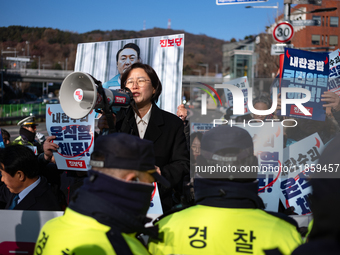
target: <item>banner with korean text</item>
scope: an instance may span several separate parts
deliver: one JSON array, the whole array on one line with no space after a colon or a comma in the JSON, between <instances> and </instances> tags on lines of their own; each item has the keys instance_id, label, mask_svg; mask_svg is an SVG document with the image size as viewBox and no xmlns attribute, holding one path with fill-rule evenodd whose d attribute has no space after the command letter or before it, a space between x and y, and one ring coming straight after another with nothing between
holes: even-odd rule
<instances>
[{"instance_id":1,"label":"banner with korean text","mask_svg":"<svg viewBox=\"0 0 340 255\"><path fill-rule=\"evenodd\" d=\"M56 139L53 140L59 147L58 151L53 153L58 169L64 169L82 171L86 171L90 168L89 164L90 158L94 145L94 118L95 112L93 111L85 117L81 119L73 119L67 116L63 111L60 104L48 104L46 107L46 126L49 136L56 136Z\"/></svg>"},{"instance_id":2,"label":"banner with korean text","mask_svg":"<svg viewBox=\"0 0 340 255\"><path fill-rule=\"evenodd\" d=\"M321 100L321 95L327 90L327 86L329 71L329 57L328 53L317 53L305 51L289 48L285 48L283 71L281 87L288 87L303 88L309 90L311 93L311 99L303 105L309 112L312 116L306 116L300 111L296 105L288 104L286 108L286 116L289 117L303 118L315 120L324 121L326 116L325 110L322 105L324 104ZM301 93L287 93L286 98L291 99L298 99L306 97Z\"/></svg>"},{"instance_id":3,"label":"banner with korean text","mask_svg":"<svg viewBox=\"0 0 340 255\"><path fill-rule=\"evenodd\" d=\"M238 78L227 82L222 83L225 84L231 84L241 89L244 96L244 112L245 114L249 114L250 113L248 107L248 91L249 85L248 81L247 76L243 76L245 77ZM228 108L233 107L233 95L231 91L225 88L224 91L226 99L226 101L225 106Z\"/></svg>"},{"instance_id":4,"label":"banner with korean text","mask_svg":"<svg viewBox=\"0 0 340 255\"><path fill-rule=\"evenodd\" d=\"M336 93L339 97L340 95L340 51L338 48L337 50L329 54L330 63L329 64L330 71L329 75L328 90L329 90Z\"/></svg>"},{"instance_id":5,"label":"banner with korean text","mask_svg":"<svg viewBox=\"0 0 340 255\"><path fill-rule=\"evenodd\" d=\"M140 62L152 66L162 83L162 91L157 105L162 109L176 114L177 110L177 106L181 104L182 96L182 81L183 65L184 43L184 34L176 34L156 37L128 39L112 41L88 43L78 44L75 67L75 71L85 72L90 74L98 80L102 82L104 88L116 89L120 87L120 76L128 66L136 62Z\"/></svg>"},{"instance_id":6,"label":"banner with korean text","mask_svg":"<svg viewBox=\"0 0 340 255\"><path fill-rule=\"evenodd\" d=\"M247 130L253 139L254 147L254 153L258 158L259 167L258 176L258 193L265 205L265 210L278 212L279 201L281 196L280 191L280 186L282 169L283 155L283 128L280 122L270 122L265 123L258 123L258 127L255 127L236 125Z\"/></svg>"},{"instance_id":7,"label":"banner with korean text","mask_svg":"<svg viewBox=\"0 0 340 255\"><path fill-rule=\"evenodd\" d=\"M318 169L317 163L324 148L324 145L318 133L315 133L289 146L284 149L284 168L289 171L282 171L282 180L280 185L280 189L283 195L283 203L286 208L293 206L295 208L294 212L300 215L310 214L311 212L309 197L312 192L310 184L308 181L308 177Z\"/></svg>"}]
</instances>

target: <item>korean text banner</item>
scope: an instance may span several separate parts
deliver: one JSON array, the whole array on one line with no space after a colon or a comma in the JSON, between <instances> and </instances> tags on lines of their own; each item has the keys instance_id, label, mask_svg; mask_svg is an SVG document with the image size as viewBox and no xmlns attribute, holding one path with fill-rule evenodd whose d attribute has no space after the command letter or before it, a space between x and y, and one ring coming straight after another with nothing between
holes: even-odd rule
<instances>
[{"instance_id":1,"label":"korean text banner","mask_svg":"<svg viewBox=\"0 0 340 255\"><path fill-rule=\"evenodd\" d=\"M265 209L269 211L278 211L279 201L281 195L280 192L280 186L282 169L283 155L283 128L280 123L275 122L271 123L266 123L260 128L252 128L248 126L244 127L240 125L238 126L248 131L253 139L254 147L254 153L258 158L259 167L258 176L258 194L262 199L265 205Z\"/></svg>"},{"instance_id":2,"label":"korean text banner","mask_svg":"<svg viewBox=\"0 0 340 255\"><path fill-rule=\"evenodd\" d=\"M89 163L91 154L94 146L94 120L95 112L93 111L85 117L81 119L73 119L67 116L62 110L60 104L48 104L46 107L46 127L50 136L56 136L56 138L53 142L57 144L59 147L58 151L53 153L58 168L71 170L84 171L90 169Z\"/></svg>"},{"instance_id":3,"label":"korean text banner","mask_svg":"<svg viewBox=\"0 0 340 255\"><path fill-rule=\"evenodd\" d=\"M244 112L245 114L249 114L250 113L248 107L248 92L249 84L247 78L247 76L245 76L226 82L222 83L225 84L230 84L235 86L241 89L244 96ZM224 91L226 99L226 107L231 108L229 107L233 107L233 95L231 91L225 88Z\"/></svg>"},{"instance_id":4,"label":"korean text banner","mask_svg":"<svg viewBox=\"0 0 340 255\"><path fill-rule=\"evenodd\" d=\"M286 208L292 206L296 209L294 212L300 215L310 214L311 212L309 197L312 191L309 182L307 181L310 175L316 171L317 163L324 148L324 145L318 133L315 133L289 146L284 149L284 167L289 171L283 171L282 176L282 180L280 186L281 191L283 195L283 201L282 201Z\"/></svg>"},{"instance_id":5,"label":"korean text banner","mask_svg":"<svg viewBox=\"0 0 340 255\"><path fill-rule=\"evenodd\" d=\"M162 91L157 105L162 109L176 114L177 110L177 106L181 104L182 90L183 55L184 49L184 34L176 34L174 35L134 39L78 44L75 67L75 71L79 71L88 73L102 82L104 88L120 88L120 77L128 65L137 62L147 64L153 67L162 83Z\"/></svg>"},{"instance_id":6,"label":"korean text banner","mask_svg":"<svg viewBox=\"0 0 340 255\"><path fill-rule=\"evenodd\" d=\"M330 64L329 66L330 70L329 77L328 90L329 90L336 93L336 94L340 96L340 51L338 48L337 50L329 54Z\"/></svg>"},{"instance_id":7,"label":"korean text banner","mask_svg":"<svg viewBox=\"0 0 340 255\"><path fill-rule=\"evenodd\" d=\"M296 105L288 104L286 110L286 115L289 117L303 118L315 120L324 121L326 116L325 111L322 105L324 104L321 100L321 96L327 89L327 84L329 72L329 58L328 53L317 53L305 51L289 48L285 48L283 71L281 87L290 87L303 88L309 90L311 93L311 99L302 105L313 115L309 116L304 115ZM286 97L289 99L299 99L304 97L303 93L287 93Z\"/></svg>"}]
</instances>

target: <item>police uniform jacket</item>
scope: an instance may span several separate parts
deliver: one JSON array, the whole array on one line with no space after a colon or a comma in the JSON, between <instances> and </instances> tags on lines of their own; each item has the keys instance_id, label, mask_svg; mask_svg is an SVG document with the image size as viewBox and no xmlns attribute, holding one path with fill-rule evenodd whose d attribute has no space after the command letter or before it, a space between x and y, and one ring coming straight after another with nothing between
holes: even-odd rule
<instances>
[{"instance_id":1,"label":"police uniform jacket","mask_svg":"<svg viewBox=\"0 0 340 255\"><path fill-rule=\"evenodd\" d=\"M257 183L242 183L230 182L226 185L216 180L212 183L215 185L200 186L199 191L195 190L195 194L198 204L178 212L166 216L157 223L163 241L150 240L149 247L149 252L156 255L163 254L257 254L265 254L265 251L280 252L283 254L290 254L297 246L301 244L301 238L294 221L285 216L273 213L269 213L263 210L263 202L257 195ZM198 186L195 179L195 189Z\"/></svg>"},{"instance_id":2,"label":"police uniform jacket","mask_svg":"<svg viewBox=\"0 0 340 255\"><path fill-rule=\"evenodd\" d=\"M21 136L20 136L15 139L15 140L11 142L11 145L20 145L29 146L33 146L37 147L37 151L39 155L41 152L42 154L43 150L42 144L41 144L36 140L32 141L34 142L32 143L29 141L25 139Z\"/></svg>"},{"instance_id":3,"label":"police uniform jacket","mask_svg":"<svg viewBox=\"0 0 340 255\"><path fill-rule=\"evenodd\" d=\"M146 220L146 214L133 214L143 205L148 209L148 204L145 205L145 194L150 200L150 195L153 188L143 184L141 184L133 190L130 185L134 185L127 182L120 181L102 174L89 170L90 177L84 180L84 184L76 193L73 197L63 216L55 218L47 222L42 228L38 237L35 248L35 254L42 254L57 255L61 254L104 255L109 255L120 254L124 255L141 254L149 254L146 248L136 237L138 233L144 233L151 236L157 237L158 233L157 228L145 228Z\"/></svg>"}]
</instances>

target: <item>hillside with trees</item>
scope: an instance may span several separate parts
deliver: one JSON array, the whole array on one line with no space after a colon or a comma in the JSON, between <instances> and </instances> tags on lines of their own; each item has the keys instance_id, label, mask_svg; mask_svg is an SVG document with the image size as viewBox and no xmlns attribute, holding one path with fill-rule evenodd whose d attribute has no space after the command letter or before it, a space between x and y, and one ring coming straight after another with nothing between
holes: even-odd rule
<instances>
[{"instance_id":1,"label":"hillside with trees","mask_svg":"<svg viewBox=\"0 0 340 255\"><path fill-rule=\"evenodd\" d=\"M45 69L62 69L73 70L75 63L77 44L82 43L106 41L127 39L149 37L185 33L184 60L183 71L184 75L197 75L196 69L201 69L203 74L205 74L205 68L198 65L202 63L209 63L209 73L215 73L215 64L217 64L221 73L222 61L222 46L226 41L202 35L195 35L181 30L177 30L156 28L139 31L131 31L119 30L105 31L95 30L90 32L79 34L75 32L67 31L62 31L57 29L33 27L14 26L0 27L0 48L2 51L11 50L17 52L17 56L27 56L29 50L32 61L30 68L37 69L39 56L40 57L41 69L43 64Z\"/></svg>"}]
</instances>

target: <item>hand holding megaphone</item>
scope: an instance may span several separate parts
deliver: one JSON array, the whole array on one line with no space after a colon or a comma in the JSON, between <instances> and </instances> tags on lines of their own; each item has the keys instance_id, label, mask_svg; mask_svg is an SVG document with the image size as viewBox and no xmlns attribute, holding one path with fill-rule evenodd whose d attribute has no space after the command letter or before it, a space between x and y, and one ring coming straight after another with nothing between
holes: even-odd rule
<instances>
[{"instance_id":1,"label":"hand holding megaphone","mask_svg":"<svg viewBox=\"0 0 340 255\"><path fill-rule=\"evenodd\" d=\"M105 130L110 129L110 127L108 123L107 118L105 114L103 114L99 117L97 126L101 132L101 133ZM115 114L111 113L113 114L111 114L114 121L114 126L116 123L116 118Z\"/></svg>"},{"instance_id":2,"label":"hand holding megaphone","mask_svg":"<svg viewBox=\"0 0 340 255\"><path fill-rule=\"evenodd\" d=\"M89 74L82 72L73 72L65 78L61 86L59 94L59 98L61 106L66 115L74 119L79 119L84 117L94 109L103 109L107 112L106 105L110 107L115 106L126 107L133 103L133 96L130 90L114 90L102 88L101 83Z\"/></svg>"}]
</instances>

